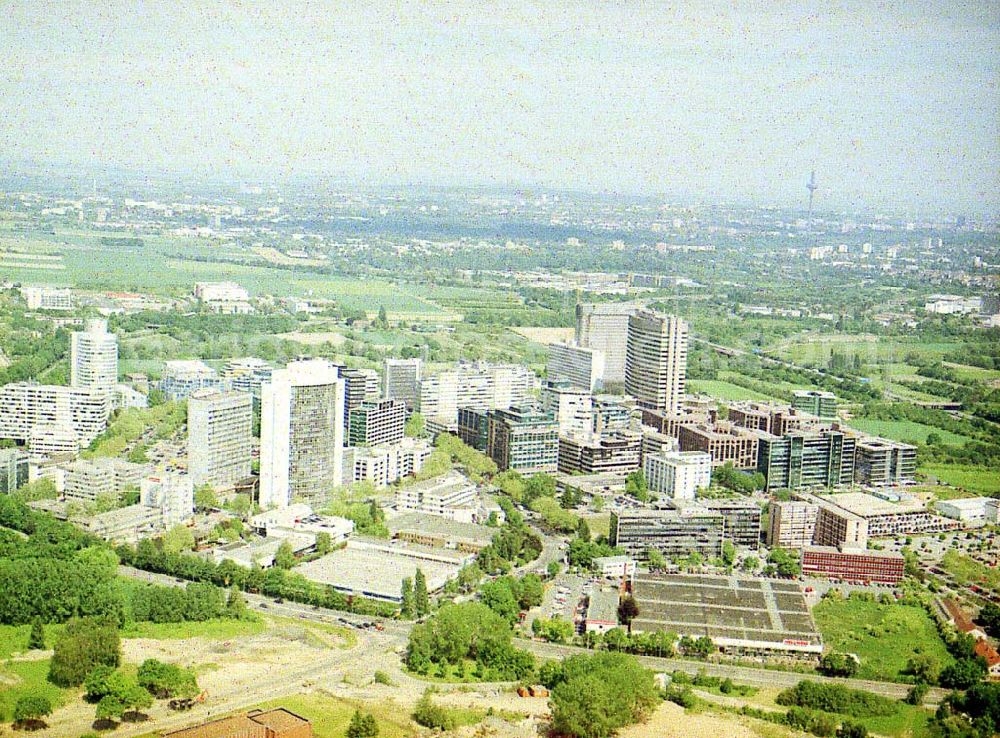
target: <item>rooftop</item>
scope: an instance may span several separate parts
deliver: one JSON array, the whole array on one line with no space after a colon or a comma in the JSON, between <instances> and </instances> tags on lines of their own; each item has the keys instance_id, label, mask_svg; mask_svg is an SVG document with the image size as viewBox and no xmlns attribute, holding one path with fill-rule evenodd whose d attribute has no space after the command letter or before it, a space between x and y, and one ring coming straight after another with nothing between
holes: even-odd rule
<instances>
[{"instance_id":1,"label":"rooftop","mask_svg":"<svg viewBox=\"0 0 1000 738\"><path fill-rule=\"evenodd\" d=\"M400 531L416 531L433 535L438 535L462 539L479 543L488 544L497 533L498 529L472 523L461 522L440 516L414 512L408 512L387 519L386 523L391 533L395 534Z\"/></svg>"},{"instance_id":2,"label":"rooftop","mask_svg":"<svg viewBox=\"0 0 1000 738\"><path fill-rule=\"evenodd\" d=\"M849 492L824 496L823 499L847 511L863 517L882 515L900 514L925 511L925 504L916 498L904 498L899 502L884 500L868 494L857 492Z\"/></svg>"},{"instance_id":3,"label":"rooftop","mask_svg":"<svg viewBox=\"0 0 1000 738\"><path fill-rule=\"evenodd\" d=\"M586 618L587 622L596 622L609 623L617 625L618 620L617 611L619 603L619 594L617 589L609 588L593 590L589 598Z\"/></svg>"}]
</instances>

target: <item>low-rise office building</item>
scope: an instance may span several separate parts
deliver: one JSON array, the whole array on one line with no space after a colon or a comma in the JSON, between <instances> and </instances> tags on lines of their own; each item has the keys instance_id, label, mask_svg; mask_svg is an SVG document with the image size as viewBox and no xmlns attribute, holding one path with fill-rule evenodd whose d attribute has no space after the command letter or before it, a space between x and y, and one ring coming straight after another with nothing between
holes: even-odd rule
<instances>
[{"instance_id":1,"label":"low-rise office building","mask_svg":"<svg viewBox=\"0 0 1000 738\"><path fill-rule=\"evenodd\" d=\"M768 439L772 437L765 432L740 427L728 422L719 421L711 425L683 425L678 428L678 438L679 446L682 451L699 451L707 453L711 456L713 466L721 466L731 462L736 469L757 469L759 444L762 439Z\"/></svg>"},{"instance_id":2,"label":"low-rise office building","mask_svg":"<svg viewBox=\"0 0 1000 738\"><path fill-rule=\"evenodd\" d=\"M553 415L535 407L525 406L493 410L489 413L487 445L486 453L497 465L500 470L513 470L524 473L537 472L552 472L557 470L559 447L559 427Z\"/></svg>"},{"instance_id":3,"label":"low-rise office building","mask_svg":"<svg viewBox=\"0 0 1000 738\"><path fill-rule=\"evenodd\" d=\"M650 427L661 433L678 439L681 427L691 427L701 425L708 425L715 422L717 414L713 411L700 409L695 410L685 407L679 412L669 412L656 409L645 408L641 410L641 424Z\"/></svg>"},{"instance_id":4,"label":"low-rise office building","mask_svg":"<svg viewBox=\"0 0 1000 738\"><path fill-rule=\"evenodd\" d=\"M615 578L630 577L634 575L636 570L636 564L635 560L627 556L622 555L614 556L596 557L593 561L593 570L601 576L605 578Z\"/></svg>"},{"instance_id":5,"label":"low-rise office building","mask_svg":"<svg viewBox=\"0 0 1000 738\"><path fill-rule=\"evenodd\" d=\"M734 544L756 550L760 546L761 533L762 511L761 507L751 499L739 497L699 500L698 504L707 509L722 514L725 522L725 537Z\"/></svg>"},{"instance_id":6,"label":"low-rise office building","mask_svg":"<svg viewBox=\"0 0 1000 738\"><path fill-rule=\"evenodd\" d=\"M223 381L213 369L200 360L171 360L165 362L158 388L171 400L185 399L191 396L195 391L204 389L219 390L223 389L224 385Z\"/></svg>"},{"instance_id":7,"label":"low-rise office building","mask_svg":"<svg viewBox=\"0 0 1000 738\"><path fill-rule=\"evenodd\" d=\"M772 500L769 505L769 517L766 538L766 542L769 546L787 548L801 548L812 544L815 533L818 510L818 504L802 501L786 501Z\"/></svg>"},{"instance_id":8,"label":"low-rise office building","mask_svg":"<svg viewBox=\"0 0 1000 738\"><path fill-rule=\"evenodd\" d=\"M435 548L443 548L465 552L478 553L490 544L497 532L497 528L466 522L461 522L440 516L414 512L408 512L388 519L386 523L392 538Z\"/></svg>"},{"instance_id":9,"label":"low-rise office building","mask_svg":"<svg viewBox=\"0 0 1000 738\"><path fill-rule=\"evenodd\" d=\"M667 558L684 557L692 553L697 553L707 558L713 558L721 555L725 524L723 514L698 506L691 506L684 509L647 509L612 512L610 524L610 544L622 549L626 555L639 559L645 559L649 550L657 550Z\"/></svg>"},{"instance_id":10,"label":"low-rise office building","mask_svg":"<svg viewBox=\"0 0 1000 738\"><path fill-rule=\"evenodd\" d=\"M619 592L617 588L602 588L593 590L589 596L584 625L585 632L589 633L593 632L602 634L618 626Z\"/></svg>"},{"instance_id":11,"label":"low-rise office building","mask_svg":"<svg viewBox=\"0 0 1000 738\"><path fill-rule=\"evenodd\" d=\"M904 575L904 557L899 553L842 547L807 546L803 549L801 564L803 576L820 576L849 582L896 584L901 581Z\"/></svg>"},{"instance_id":12,"label":"low-rise office building","mask_svg":"<svg viewBox=\"0 0 1000 738\"><path fill-rule=\"evenodd\" d=\"M991 519L988 515L990 511L990 504L991 498L983 497L974 497L946 500L937 500L934 504L934 508L941 514L949 518L970 524L996 523L995 518Z\"/></svg>"},{"instance_id":13,"label":"low-rise office building","mask_svg":"<svg viewBox=\"0 0 1000 738\"><path fill-rule=\"evenodd\" d=\"M344 483L368 481L381 488L419 472L433 451L430 444L420 439L412 438L404 438L401 442L370 447L350 447L344 450L344 466L345 474L351 474L350 478L345 478Z\"/></svg>"},{"instance_id":14,"label":"low-rise office building","mask_svg":"<svg viewBox=\"0 0 1000 738\"><path fill-rule=\"evenodd\" d=\"M139 490L145 470L143 466L119 459L99 458L97 459L76 461L66 466L63 481L63 493L66 499L84 502L94 502L101 498L120 501L127 489Z\"/></svg>"},{"instance_id":15,"label":"low-rise office building","mask_svg":"<svg viewBox=\"0 0 1000 738\"><path fill-rule=\"evenodd\" d=\"M642 438L640 432L622 430L599 434L590 433L558 437L558 469L560 473L569 474L579 473L583 474L614 473L628 474L639 469Z\"/></svg>"},{"instance_id":16,"label":"low-rise office building","mask_svg":"<svg viewBox=\"0 0 1000 738\"><path fill-rule=\"evenodd\" d=\"M656 494L673 499L694 500L698 489L706 489L711 485L712 459L707 453L696 451L646 454L644 458L643 469L649 488Z\"/></svg>"},{"instance_id":17,"label":"low-rise office building","mask_svg":"<svg viewBox=\"0 0 1000 738\"><path fill-rule=\"evenodd\" d=\"M11 494L29 481L29 460L28 455L18 449L10 448L0 450L0 494Z\"/></svg>"}]
</instances>

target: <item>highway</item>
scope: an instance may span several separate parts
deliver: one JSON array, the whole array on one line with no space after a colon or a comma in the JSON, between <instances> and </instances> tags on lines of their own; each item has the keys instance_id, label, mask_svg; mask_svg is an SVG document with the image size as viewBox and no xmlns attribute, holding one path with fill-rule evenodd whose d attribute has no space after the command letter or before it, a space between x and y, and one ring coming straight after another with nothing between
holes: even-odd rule
<instances>
[{"instance_id":1,"label":"highway","mask_svg":"<svg viewBox=\"0 0 1000 738\"><path fill-rule=\"evenodd\" d=\"M909 685L858 679L826 677L818 675L734 665L669 658L638 656L639 661L655 671L668 672L679 670L695 675L701 671L710 676L727 677L738 683L761 687L790 687L805 679L828 683L837 683L848 687L867 691L896 699L904 697L909 689ZM562 658L587 652L587 650L579 647L522 640L517 644L539 657L551 659ZM929 704L939 702L949 691L938 688L931 688L924 701Z\"/></svg>"}]
</instances>

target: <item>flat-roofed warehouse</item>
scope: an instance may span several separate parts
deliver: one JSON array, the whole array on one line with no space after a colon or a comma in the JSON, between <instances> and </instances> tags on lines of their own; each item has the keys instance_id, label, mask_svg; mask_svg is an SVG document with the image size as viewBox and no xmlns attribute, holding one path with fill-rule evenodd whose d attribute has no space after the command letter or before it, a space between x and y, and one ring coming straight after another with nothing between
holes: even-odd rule
<instances>
[{"instance_id":1,"label":"flat-roofed warehouse","mask_svg":"<svg viewBox=\"0 0 1000 738\"><path fill-rule=\"evenodd\" d=\"M425 574L429 593L434 593L442 589L448 580L456 576L461 567L473 561L475 554L408 543L402 540L386 541L378 539L355 537L350 539L346 547L309 562L302 563L294 570L309 580L330 586L343 593L397 603L401 602L401 585L404 578L413 579L418 568Z\"/></svg>"},{"instance_id":2,"label":"flat-roofed warehouse","mask_svg":"<svg viewBox=\"0 0 1000 738\"><path fill-rule=\"evenodd\" d=\"M634 632L672 631L680 636L709 637L724 653L751 656L765 656L815 660L822 652L822 640L806 604L804 593L796 582L728 576L685 575L637 575L633 581L633 593L640 614L630 624Z\"/></svg>"}]
</instances>

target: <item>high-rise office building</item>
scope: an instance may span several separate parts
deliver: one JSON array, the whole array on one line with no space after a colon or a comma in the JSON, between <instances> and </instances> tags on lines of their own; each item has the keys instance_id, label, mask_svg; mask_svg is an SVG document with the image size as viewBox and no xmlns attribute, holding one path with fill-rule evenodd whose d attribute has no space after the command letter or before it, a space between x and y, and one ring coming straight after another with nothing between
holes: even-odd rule
<instances>
[{"instance_id":1,"label":"high-rise office building","mask_svg":"<svg viewBox=\"0 0 1000 738\"><path fill-rule=\"evenodd\" d=\"M640 308L634 303L609 302L594 304L577 304L576 309L576 319L575 342L578 346L600 350L604 355L605 360L604 373L604 382L610 384L621 384L625 379L626 350L626 340L629 318Z\"/></svg>"},{"instance_id":2,"label":"high-rise office building","mask_svg":"<svg viewBox=\"0 0 1000 738\"><path fill-rule=\"evenodd\" d=\"M383 395L385 399L398 399L404 402L408 412L412 412L416 407L419 400L422 371L422 362L420 358L402 359L388 358L384 360Z\"/></svg>"},{"instance_id":3,"label":"high-rise office building","mask_svg":"<svg viewBox=\"0 0 1000 738\"><path fill-rule=\"evenodd\" d=\"M584 389L592 393L598 391L604 386L605 358L604 352L597 349L558 342L549 345L549 358L547 364L547 380L551 383L568 383L572 386Z\"/></svg>"},{"instance_id":4,"label":"high-rise office building","mask_svg":"<svg viewBox=\"0 0 1000 738\"><path fill-rule=\"evenodd\" d=\"M561 435L590 432L593 428L593 399L589 391L571 385L567 383L555 384L548 382L542 389L540 395L540 404L543 409L553 413L559 425L559 431Z\"/></svg>"},{"instance_id":5,"label":"high-rise office building","mask_svg":"<svg viewBox=\"0 0 1000 738\"><path fill-rule=\"evenodd\" d=\"M852 484L854 476L857 439L854 435L836 431L806 432L796 431L780 437L762 437L759 442L757 471L765 476L768 490L783 489L794 490L813 487L829 487Z\"/></svg>"},{"instance_id":6,"label":"high-rise office building","mask_svg":"<svg viewBox=\"0 0 1000 738\"><path fill-rule=\"evenodd\" d=\"M799 410L824 419L832 419L837 417L837 398L833 393L814 390L798 390L793 392L793 407Z\"/></svg>"},{"instance_id":7,"label":"high-rise office building","mask_svg":"<svg viewBox=\"0 0 1000 738\"><path fill-rule=\"evenodd\" d=\"M644 309L629 318L626 349L625 392L636 398L640 406L675 413L680 412L684 398L687 355L687 323L676 317Z\"/></svg>"},{"instance_id":8,"label":"high-rise office building","mask_svg":"<svg viewBox=\"0 0 1000 738\"><path fill-rule=\"evenodd\" d=\"M294 499L301 498L310 503L322 502L332 489L341 484L344 440L343 409L344 405L344 381L339 377L337 368L323 360L293 361L284 369L274 371L271 381L262 387L260 504L262 508L285 507Z\"/></svg>"},{"instance_id":9,"label":"high-rise office building","mask_svg":"<svg viewBox=\"0 0 1000 738\"><path fill-rule=\"evenodd\" d=\"M866 437L858 440L855 473L855 481L861 484L872 486L890 485L913 481L916 472L917 460L917 448L912 445L876 437Z\"/></svg>"},{"instance_id":10,"label":"high-rise office building","mask_svg":"<svg viewBox=\"0 0 1000 738\"><path fill-rule=\"evenodd\" d=\"M90 388L110 393L114 390L118 380L118 344L116 335L107 331L107 324L105 320L92 319L86 322L85 330L73 332L71 336L71 385L75 387Z\"/></svg>"},{"instance_id":11,"label":"high-rise office building","mask_svg":"<svg viewBox=\"0 0 1000 738\"><path fill-rule=\"evenodd\" d=\"M404 401L388 399L373 403L364 402L350 411L348 444L352 446L373 446L386 443L396 443L403 439L406 420L406 411Z\"/></svg>"},{"instance_id":12,"label":"high-rise office building","mask_svg":"<svg viewBox=\"0 0 1000 738\"><path fill-rule=\"evenodd\" d=\"M188 469L193 483L196 487L207 484L217 489L224 489L249 476L251 469L251 444L253 420L253 400L251 394L240 392L219 392L212 390L198 390L188 398Z\"/></svg>"}]
</instances>

